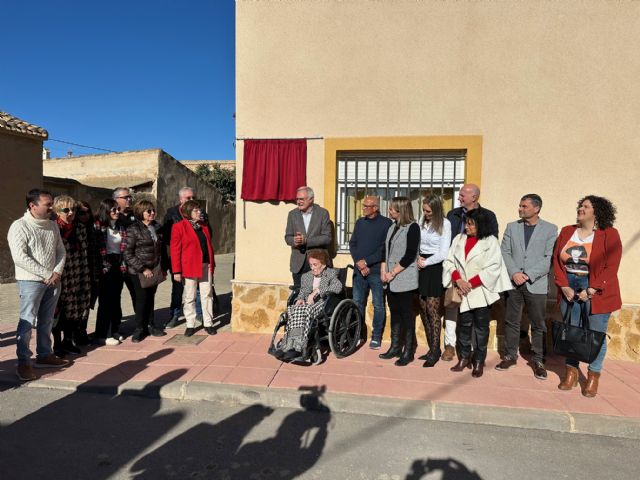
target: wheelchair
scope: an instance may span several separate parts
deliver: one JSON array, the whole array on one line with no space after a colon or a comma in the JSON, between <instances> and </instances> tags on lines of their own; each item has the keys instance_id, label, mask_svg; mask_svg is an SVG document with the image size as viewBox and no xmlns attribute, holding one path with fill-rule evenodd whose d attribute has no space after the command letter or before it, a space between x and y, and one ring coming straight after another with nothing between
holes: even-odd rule
<instances>
[{"instance_id":1,"label":"wheelchair","mask_svg":"<svg viewBox=\"0 0 640 480\"><path fill-rule=\"evenodd\" d=\"M343 286L341 294L329 293L322 298L325 300L324 309L315 326L310 328L306 351L289 362L298 364L315 365L322 363L327 344L331 352L338 358L343 358L352 354L362 343L365 332L364 319L356 303L347 294L346 281L349 268L353 270L354 266L348 265L347 267L338 269L338 278ZM283 341L282 337L276 344L276 338L280 329L286 326L289 317L285 310L280 316L273 333L268 353L275 355L281 348ZM299 288L290 287L291 293L287 301L287 308L293 304L299 293Z\"/></svg>"}]
</instances>

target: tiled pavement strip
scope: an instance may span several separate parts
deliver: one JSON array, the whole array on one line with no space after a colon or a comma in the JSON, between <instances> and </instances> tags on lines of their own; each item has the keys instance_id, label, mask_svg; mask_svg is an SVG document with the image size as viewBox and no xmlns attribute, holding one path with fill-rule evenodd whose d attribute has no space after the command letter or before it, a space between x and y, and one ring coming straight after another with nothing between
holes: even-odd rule
<instances>
[{"instance_id":1,"label":"tiled pavement strip","mask_svg":"<svg viewBox=\"0 0 640 480\"><path fill-rule=\"evenodd\" d=\"M323 391L323 401L333 411L508 426L605 435L640 439L640 364L606 359L598 396L593 399L584 398L578 389L568 392L558 391L557 385L564 368L560 359L552 357L547 363L549 377L545 382L535 379L525 360L520 359L516 368L500 373L493 368L500 361L497 353L490 353L483 378L473 380L469 370L462 373L449 372L450 362L440 362L433 368L425 369L419 360L402 369L391 362L378 359L378 351L372 351L365 345L348 358L338 360L330 354L322 365L308 367L281 363L266 353L271 335L232 333L227 324L214 336L208 336L197 345L171 345L172 336L183 334L184 324L160 338L150 337L136 345L128 339L121 345L84 348L71 367L58 371L36 370L40 378L23 386L160 396L166 398L236 402L245 404L258 403L274 407L298 407L301 390ZM18 303L16 284L0 285L0 383L19 386L15 373L15 331ZM216 288L227 313L219 316L223 323L228 323L228 312L232 255L222 255L217 258ZM170 282L163 282L156 297L157 314L166 316L170 293ZM123 308L125 317L133 313L126 288L123 292ZM93 311L90 326L96 317Z\"/></svg>"}]
</instances>

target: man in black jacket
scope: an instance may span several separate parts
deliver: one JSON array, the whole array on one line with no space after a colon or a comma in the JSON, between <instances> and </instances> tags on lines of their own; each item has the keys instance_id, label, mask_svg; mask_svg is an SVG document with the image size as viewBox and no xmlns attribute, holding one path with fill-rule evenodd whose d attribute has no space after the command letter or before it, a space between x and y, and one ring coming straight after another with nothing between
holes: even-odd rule
<instances>
[{"instance_id":1,"label":"man in black jacket","mask_svg":"<svg viewBox=\"0 0 640 480\"><path fill-rule=\"evenodd\" d=\"M488 214L491 224L491 232L497 239L499 234L499 229L497 219L493 212L479 205L480 188L474 184L464 184L459 192L458 200L460 207L455 208L448 212L447 217L451 224L451 242L456 235L464 232L465 221L467 212L476 209L484 209ZM456 333L456 324L458 313L458 307L447 307L445 310L445 333L444 338L445 348L441 358L445 361L452 361L455 355Z\"/></svg>"},{"instance_id":2,"label":"man in black jacket","mask_svg":"<svg viewBox=\"0 0 640 480\"><path fill-rule=\"evenodd\" d=\"M127 187L116 187L112 193L112 197L116 202L121 210L119 220L126 229L135 221L132 208L133 198L130 189ZM127 275L125 275L124 283L129 291L133 306L135 310L136 298L136 293L131 278Z\"/></svg>"}]
</instances>

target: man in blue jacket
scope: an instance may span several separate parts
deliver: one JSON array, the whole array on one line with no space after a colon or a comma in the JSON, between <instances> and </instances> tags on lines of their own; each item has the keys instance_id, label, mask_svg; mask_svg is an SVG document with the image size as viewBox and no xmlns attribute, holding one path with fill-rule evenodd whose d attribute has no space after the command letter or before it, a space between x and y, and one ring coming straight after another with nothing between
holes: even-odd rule
<instances>
[{"instance_id":1,"label":"man in blue jacket","mask_svg":"<svg viewBox=\"0 0 640 480\"><path fill-rule=\"evenodd\" d=\"M373 326L370 345L370 349L379 349L386 317L383 285L380 275L380 264L384 259L385 248L384 244L387 233L393 221L379 214L379 198L372 196L366 196L362 202L363 216L357 220L349 244L352 257L355 265L353 279L353 300L360 308L363 318L370 289L374 308Z\"/></svg>"}]
</instances>

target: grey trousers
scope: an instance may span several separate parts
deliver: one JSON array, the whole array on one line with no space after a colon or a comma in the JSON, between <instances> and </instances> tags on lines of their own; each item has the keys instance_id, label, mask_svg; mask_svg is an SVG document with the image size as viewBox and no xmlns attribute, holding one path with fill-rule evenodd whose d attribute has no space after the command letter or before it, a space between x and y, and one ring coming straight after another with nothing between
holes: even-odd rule
<instances>
[{"instance_id":1,"label":"grey trousers","mask_svg":"<svg viewBox=\"0 0 640 480\"><path fill-rule=\"evenodd\" d=\"M531 344L534 362L543 362L544 348L544 335L546 331L545 314L547 295L530 293L527 289L526 284L506 292L505 337L505 342L506 354L513 359L517 359L520 336L520 326L523 308L526 307L532 333Z\"/></svg>"}]
</instances>

